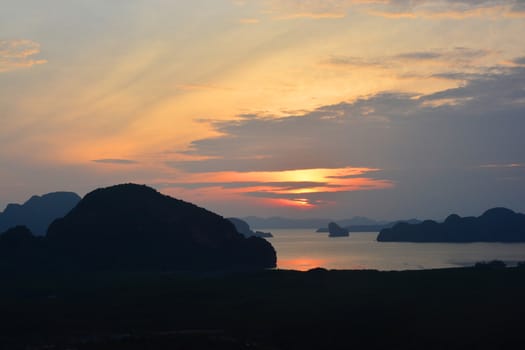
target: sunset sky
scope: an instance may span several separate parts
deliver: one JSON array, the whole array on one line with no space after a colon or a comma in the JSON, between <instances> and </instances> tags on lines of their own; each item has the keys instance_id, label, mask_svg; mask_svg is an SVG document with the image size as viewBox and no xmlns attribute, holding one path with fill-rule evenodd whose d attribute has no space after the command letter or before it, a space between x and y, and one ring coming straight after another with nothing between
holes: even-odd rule
<instances>
[{"instance_id":1,"label":"sunset sky","mask_svg":"<svg viewBox=\"0 0 525 350\"><path fill-rule=\"evenodd\" d=\"M146 183L164 193L189 201L227 216L351 217L360 214L378 219L423 218L442 219L451 212L477 216L490 207L503 206L525 213L525 0L200 0L184 1L150 0L0 0L0 211L10 202L22 203L32 195L62 190L84 194L96 188L124 182Z\"/></svg>"}]
</instances>

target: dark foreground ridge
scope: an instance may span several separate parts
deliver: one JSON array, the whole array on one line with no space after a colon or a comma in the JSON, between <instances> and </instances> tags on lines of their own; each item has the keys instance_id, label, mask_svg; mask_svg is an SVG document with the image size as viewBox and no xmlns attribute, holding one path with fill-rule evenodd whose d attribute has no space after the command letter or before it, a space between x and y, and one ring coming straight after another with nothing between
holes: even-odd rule
<instances>
[{"instance_id":1,"label":"dark foreground ridge","mask_svg":"<svg viewBox=\"0 0 525 350\"><path fill-rule=\"evenodd\" d=\"M525 242L525 215L505 208L494 208L487 211L479 217L461 217L455 214L450 215L442 224L431 220L427 220L419 224L398 223L391 228L382 229L377 238L378 241L387 242L509 242Z\"/></svg>"},{"instance_id":2,"label":"dark foreground ridge","mask_svg":"<svg viewBox=\"0 0 525 350\"><path fill-rule=\"evenodd\" d=\"M394 272L358 271L329 271L320 269L304 272L274 270L226 274L123 273L119 272L42 274L27 275L21 274L3 275L0 291L0 348L12 350L69 350L242 349L260 350L362 349L522 349L525 339L525 268L463 268L459 269Z\"/></svg>"},{"instance_id":3,"label":"dark foreground ridge","mask_svg":"<svg viewBox=\"0 0 525 350\"><path fill-rule=\"evenodd\" d=\"M68 269L77 270L210 270L267 268L276 266L276 254L271 244L260 238L246 238L239 234L229 221L214 213L189 203L166 196L147 186L131 184L124 184L96 190L88 194L64 217L53 222L50 226L46 238L33 237L21 228L9 233L8 239L0 235L0 252L5 252L0 258L0 267L10 266L15 268L59 270Z\"/></svg>"}]
</instances>

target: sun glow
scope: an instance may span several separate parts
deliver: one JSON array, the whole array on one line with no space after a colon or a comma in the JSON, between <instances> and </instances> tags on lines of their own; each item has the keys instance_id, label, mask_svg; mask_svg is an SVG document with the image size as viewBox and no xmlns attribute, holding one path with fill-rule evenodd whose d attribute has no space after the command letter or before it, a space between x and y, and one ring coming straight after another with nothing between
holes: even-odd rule
<instances>
[{"instance_id":1,"label":"sun glow","mask_svg":"<svg viewBox=\"0 0 525 350\"><path fill-rule=\"evenodd\" d=\"M335 182L346 179L348 180L355 176L363 175L381 170L376 168L356 167L345 167L343 168L332 168L302 169L281 171L251 172L236 172L232 171L190 174L181 175L189 182L199 182L203 181L207 182L213 179L213 182L242 182L257 181L269 183L272 182L324 182L329 180Z\"/></svg>"},{"instance_id":2,"label":"sun glow","mask_svg":"<svg viewBox=\"0 0 525 350\"><path fill-rule=\"evenodd\" d=\"M307 271L314 268L321 267L325 266L328 260L315 258L305 257L298 257L300 258L278 260L278 267L281 269L289 269L301 271Z\"/></svg>"},{"instance_id":3,"label":"sun glow","mask_svg":"<svg viewBox=\"0 0 525 350\"><path fill-rule=\"evenodd\" d=\"M394 183L389 180L369 177L371 173L380 171L379 169L371 168L360 168L347 167L331 169L327 168L264 172L224 172L189 174L177 174L178 181L162 180L163 186L169 193L187 193L191 199L197 196L209 199L214 197L218 200L226 198L240 200L249 198L253 201L259 201L264 205L295 208L301 210L308 210L324 205L330 205L329 201L321 200L315 197L323 194L358 191L386 189L394 187Z\"/></svg>"}]
</instances>

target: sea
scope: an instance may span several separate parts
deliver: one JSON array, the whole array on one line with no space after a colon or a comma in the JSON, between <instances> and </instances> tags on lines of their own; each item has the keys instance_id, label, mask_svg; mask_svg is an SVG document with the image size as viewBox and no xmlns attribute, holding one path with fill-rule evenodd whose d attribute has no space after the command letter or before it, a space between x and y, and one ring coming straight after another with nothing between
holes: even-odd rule
<instances>
[{"instance_id":1,"label":"sea","mask_svg":"<svg viewBox=\"0 0 525 350\"><path fill-rule=\"evenodd\" d=\"M318 267L329 269L371 269L384 271L447 268L473 266L476 262L498 260L504 261L509 267L525 260L525 243L420 243L376 242L377 232L369 233L351 232L349 237L328 238L328 233L318 233L313 229L261 229L261 231L270 232L275 236L267 239L276 249L278 261L277 269L290 269L303 271Z\"/></svg>"}]
</instances>

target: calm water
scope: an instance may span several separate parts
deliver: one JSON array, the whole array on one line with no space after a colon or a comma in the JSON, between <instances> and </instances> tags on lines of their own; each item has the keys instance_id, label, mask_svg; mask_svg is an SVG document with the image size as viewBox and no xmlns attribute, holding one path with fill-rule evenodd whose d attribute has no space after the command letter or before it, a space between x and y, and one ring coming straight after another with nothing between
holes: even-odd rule
<instances>
[{"instance_id":1,"label":"calm water","mask_svg":"<svg viewBox=\"0 0 525 350\"><path fill-rule=\"evenodd\" d=\"M511 265L519 261L525 261L525 243L514 244L496 243L463 243L459 244L437 243L381 243L376 241L377 233L350 233L350 237L329 238L327 233L318 233L304 229L276 229L266 230L261 231L271 231L275 237L268 239L276 249L278 258L278 268L286 269L307 270L314 267L323 267L331 269L367 269L390 270L423 269L468 266L480 261L502 260Z\"/></svg>"}]
</instances>

